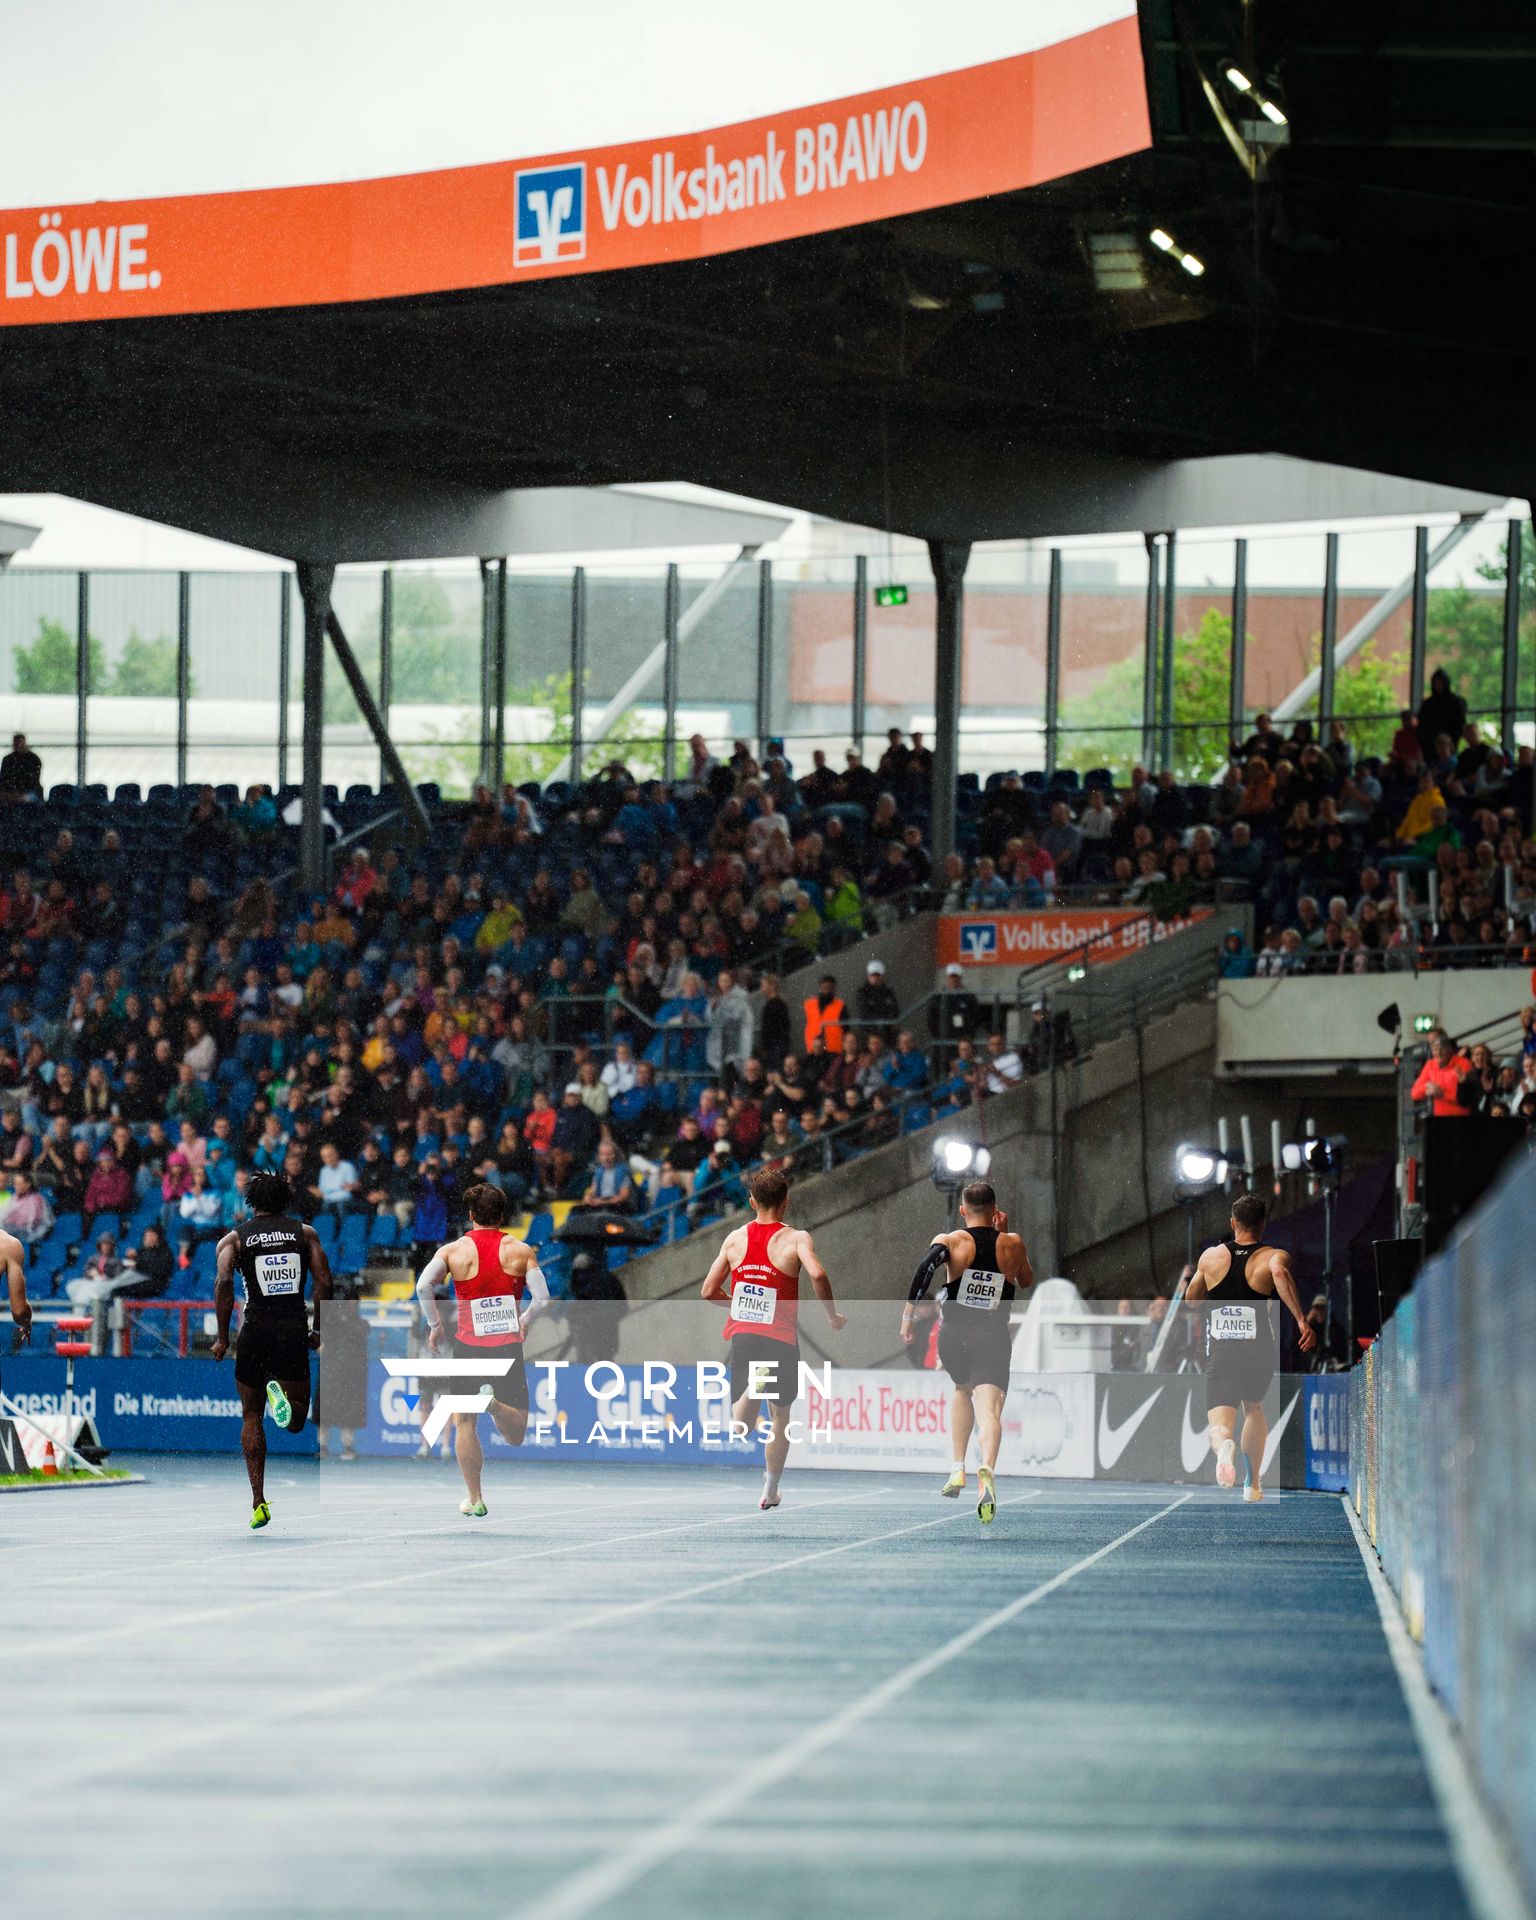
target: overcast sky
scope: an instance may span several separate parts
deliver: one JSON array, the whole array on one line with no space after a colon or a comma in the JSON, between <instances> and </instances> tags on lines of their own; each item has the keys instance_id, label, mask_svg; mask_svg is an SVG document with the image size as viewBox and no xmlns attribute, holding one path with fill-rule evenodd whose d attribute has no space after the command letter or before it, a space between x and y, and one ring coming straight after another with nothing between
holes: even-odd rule
<instances>
[{"instance_id":1,"label":"overcast sky","mask_svg":"<svg viewBox=\"0 0 1536 1920\"><path fill-rule=\"evenodd\" d=\"M335 180L535 156L565 149L704 129L1019 53L1134 13L1131 0L769 0L278 0L6 0L0 11L4 112L0 114L0 206L18 207Z\"/></svg>"}]
</instances>

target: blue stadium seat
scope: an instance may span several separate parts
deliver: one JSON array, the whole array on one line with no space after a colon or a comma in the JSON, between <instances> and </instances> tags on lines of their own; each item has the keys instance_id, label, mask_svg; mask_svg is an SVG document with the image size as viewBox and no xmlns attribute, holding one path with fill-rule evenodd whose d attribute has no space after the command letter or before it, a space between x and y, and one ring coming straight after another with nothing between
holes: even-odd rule
<instances>
[{"instance_id":1,"label":"blue stadium seat","mask_svg":"<svg viewBox=\"0 0 1536 1920\"><path fill-rule=\"evenodd\" d=\"M386 1212L374 1216L368 1230L368 1246L373 1249L392 1250L400 1242L401 1230L393 1212Z\"/></svg>"}]
</instances>

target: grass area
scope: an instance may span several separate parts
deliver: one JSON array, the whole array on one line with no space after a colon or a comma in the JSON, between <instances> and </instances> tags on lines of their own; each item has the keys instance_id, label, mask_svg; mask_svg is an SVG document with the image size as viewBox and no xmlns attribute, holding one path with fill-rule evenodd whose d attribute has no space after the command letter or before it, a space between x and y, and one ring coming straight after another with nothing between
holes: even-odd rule
<instances>
[{"instance_id":1,"label":"grass area","mask_svg":"<svg viewBox=\"0 0 1536 1920\"><path fill-rule=\"evenodd\" d=\"M15 1490L81 1481L91 1481L104 1478L108 1480L125 1480L133 1477L127 1469L103 1469L99 1475L82 1469L66 1468L53 1475L45 1475L39 1470L0 1474L0 1491Z\"/></svg>"}]
</instances>

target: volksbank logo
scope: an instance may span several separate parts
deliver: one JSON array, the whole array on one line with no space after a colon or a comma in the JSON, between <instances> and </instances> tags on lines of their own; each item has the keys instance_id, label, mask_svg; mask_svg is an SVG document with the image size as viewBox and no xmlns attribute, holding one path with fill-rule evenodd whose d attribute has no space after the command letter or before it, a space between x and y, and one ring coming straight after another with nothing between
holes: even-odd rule
<instances>
[{"instance_id":1,"label":"volksbank logo","mask_svg":"<svg viewBox=\"0 0 1536 1920\"><path fill-rule=\"evenodd\" d=\"M974 962L996 958L998 943L998 929L996 921L970 921L960 927L959 941L962 959Z\"/></svg>"},{"instance_id":2,"label":"volksbank logo","mask_svg":"<svg viewBox=\"0 0 1536 1920\"><path fill-rule=\"evenodd\" d=\"M585 259L586 252L586 169L584 161L517 171L514 177L514 229L513 264L515 268Z\"/></svg>"}]
</instances>

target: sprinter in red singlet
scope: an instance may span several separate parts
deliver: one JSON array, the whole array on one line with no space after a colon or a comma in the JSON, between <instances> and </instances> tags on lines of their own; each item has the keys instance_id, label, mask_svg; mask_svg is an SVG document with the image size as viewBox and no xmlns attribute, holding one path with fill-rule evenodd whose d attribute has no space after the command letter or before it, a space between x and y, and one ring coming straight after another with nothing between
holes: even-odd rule
<instances>
[{"instance_id":1,"label":"sprinter in red singlet","mask_svg":"<svg viewBox=\"0 0 1536 1920\"><path fill-rule=\"evenodd\" d=\"M771 1434L765 1446L765 1479L759 1506L766 1511L781 1504L780 1481L789 1452L787 1428L799 1381L798 1311L801 1273L809 1279L834 1331L844 1328L847 1319L836 1309L829 1279L815 1252L810 1233L787 1226L782 1219L790 1185L781 1171L762 1170L747 1183L756 1219L728 1234L701 1288L706 1301L725 1298L727 1275L730 1281L728 1315L723 1336L731 1342L731 1393L733 1421L747 1425L753 1406L766 1398L771 1408Z\"/></svg>"},{"instance_id":2,"label":"sprinter in red singlet","mask_svg":"<svg viewBox=\"0 0 1536 1920\"><path fill-rule=\"evenodd\" d=\"M486 1183L470 1187L464 1197L472 1225L468 1232L439 1251L417 1280L417 1297L428 1322L431 1352L441 1354L447 1344L434 1290L445 1276L453 1281L457 1322L451 1357L461 1361L496 1361L481 1376L466 1370L445 1381L440 1391L471 1394L490 1389L489 1411L503 1438L512 1446L521 1445L526 1433L529 1403L523 1345L527 1328L549 1300L548 1287L533 1248L504 1229L508 1203L500 1189ZM478 1412L455 1412L455 1448L467 1492L459 1510L468 1517L485 1517L488 1510L482 1496L483 1452L478 1434Z\"/></svg>"}]
</instances>

